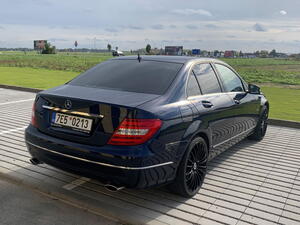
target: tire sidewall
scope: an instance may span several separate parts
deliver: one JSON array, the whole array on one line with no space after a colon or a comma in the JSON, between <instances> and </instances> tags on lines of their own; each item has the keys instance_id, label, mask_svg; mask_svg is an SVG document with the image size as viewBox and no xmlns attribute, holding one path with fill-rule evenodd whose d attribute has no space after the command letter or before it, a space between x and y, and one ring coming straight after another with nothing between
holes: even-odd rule
<instances>
[{"instance_id":1,"label":"tire sidewall","mask_svg":"<svg viewBox=\"0 0 300 225\"><path fill-rule=\"evenodd\" d=\"M208 158L208 149L206 141L201 137L195 137L191 142L182 160L179 173L180 179L183 183L184 184L182 184L185 191L188 195L189 196L193 196L198 192L201 187L201 185L194 191L193 192L189 190L189 189L187 186L185 173L186 173L187 162L191 151L196 144L202 141L205 146L206 154Z\"/></svg>"},{"instance_id":2,"label":"tire sidewall","mask_svg":"<svg viewBox=\"0 0 300 225\"><path fill-rule=\"evenodd\" d=\"M268 112L269 114L267 106L265 106L262 108L262 112L260 116L259 123L257 129L257 133L258 131L260 138L261 136L261 140L265 135L267 130L268 122L267 124L268 116ZM261 124L264 119L264 115L267 114L267 117L264 125L265 127L263 132L262 127L262 125Z\"/></svg>"}]
</instances>

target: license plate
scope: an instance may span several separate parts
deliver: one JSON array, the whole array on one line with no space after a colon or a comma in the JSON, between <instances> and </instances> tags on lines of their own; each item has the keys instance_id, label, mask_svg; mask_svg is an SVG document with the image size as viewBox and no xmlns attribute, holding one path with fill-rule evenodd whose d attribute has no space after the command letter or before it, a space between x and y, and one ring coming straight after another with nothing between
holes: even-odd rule
<instances>
[{"instance_id":1,"label":"license plate","mask_svg":"<svg viewBox=\"0 0 300 225\"><path fill-rule=\"evenodd\" d=\"M64 127L68 127L73 129L82 131L86 132L90 132L91 130L92 125L93 121L92 119L87 119L87 118L70 115L61 113L53 113L52 118L52 124L57 125Z\"/></svg>"}]
</instances>

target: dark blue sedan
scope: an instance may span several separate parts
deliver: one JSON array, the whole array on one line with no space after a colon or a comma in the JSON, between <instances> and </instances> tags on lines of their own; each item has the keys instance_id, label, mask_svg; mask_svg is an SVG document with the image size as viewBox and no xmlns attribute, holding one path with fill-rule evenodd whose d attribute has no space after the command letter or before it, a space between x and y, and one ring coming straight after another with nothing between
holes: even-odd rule
<instances>
[{"instance_id":1,"label":"dark blue sedan","mask_svg":"<svg viewBox=\"0 0 300 225\"><path fill-rule=\"evenodd\" d=\"M246 137L260 141L266 133L269 107L268 102L257 86L247 83L226 63L213 59L170 56L132 56L111 59L92 68L64 85L38 93L33 106L31 123L26 130L26 142L34 164L45 163L72 172L99 179L109 188L117 191L123 187L134 188L144 188L168 183L170 189L186 197L190 197L197 193L204 180L209 160Z\"/></svg>"}]
</instances>

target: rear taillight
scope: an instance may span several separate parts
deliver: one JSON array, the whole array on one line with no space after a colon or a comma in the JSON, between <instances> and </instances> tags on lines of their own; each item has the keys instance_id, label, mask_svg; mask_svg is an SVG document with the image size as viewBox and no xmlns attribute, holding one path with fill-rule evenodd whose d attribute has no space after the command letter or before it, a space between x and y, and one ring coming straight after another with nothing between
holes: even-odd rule
<instances>
[{"instance_id":1,"label":"rear taillight","mask_svg":"<svg viewBox=\"0 0 300 225\"><path fill-rule=\"evenodd\" d=\"M160 128L162 124L162 121L158 119L129 119L125 118L119 126L115 131L108 143L108 144L115 145L137 145L142 144L149 140Z\"/></svg>"},{"instance_id":2,"label":"rear taillight","mask_svg":"<svg viewBox=\"0 0 300 225\"><path fill-rule=\"evenodd\" d=\"M35 127L37 127L36 117L35 112L35 102L32 107L31 121L31 125Z\"/></svg>"}]
</instances>

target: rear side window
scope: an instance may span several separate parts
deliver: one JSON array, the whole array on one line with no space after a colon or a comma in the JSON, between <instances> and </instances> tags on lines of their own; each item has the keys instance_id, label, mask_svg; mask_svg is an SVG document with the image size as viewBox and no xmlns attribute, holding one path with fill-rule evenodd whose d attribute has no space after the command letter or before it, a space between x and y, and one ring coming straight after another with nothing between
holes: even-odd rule
<instances>
[{"instance_id":1,"label":"rear side window","mask_svg":"<svg viewBox=\"0 0 300 225\"><path fill-rule=\"evenodd\" d=\"M221 89L217 78L215 73L210 64L198 64L193 67L193 71L195 74L199 83L202 94L218 93L221 92Z\"/></svg>"},{"instance_id":2,"label":"rear side window","mask_svg":"<svg viewBox=\"0 0 300 225\"><path fill-rule=\"evenodd\" d=\"M70 85L84 86L88 87L109 89L132 92L155 94L161 95L164 94L175 78L182 65L183 64L174 63L151 61L125 60L110 60L100 64L85 72L81 75L69 82Z\"/></svg>"},{"instance_id":3,"label":"rear side window","mask_svg":"<svg viewBox=\"0 0 300 225\"><path fill-rule=\"evenodd\" d=\"M224 85L226 91L229 92L243 92L244 90L243 85L241 80L232 70L225 66L219 64L215 64L216 67L219 73Z\"/></svg>"},{"instance_id":4,"label":"rear side window","mask_svg":"<svg viewBox=\"0 0 300 225\"><path fill-rule=\"evenodd\" d=\"M196 79L195 75L192 72L189 77L187 88L187 93L188 97L192 96L196 96L201 94L200 91L199 86Z\"/></svg>"}]
</instances>

